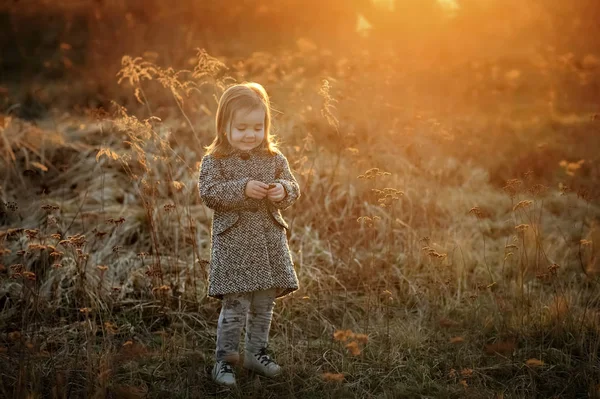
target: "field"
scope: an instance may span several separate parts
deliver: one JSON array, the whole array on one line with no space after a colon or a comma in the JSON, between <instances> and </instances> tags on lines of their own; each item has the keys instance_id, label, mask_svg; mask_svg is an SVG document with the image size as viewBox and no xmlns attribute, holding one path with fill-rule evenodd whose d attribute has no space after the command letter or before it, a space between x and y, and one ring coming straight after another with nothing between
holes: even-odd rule
<instances>
[{"instance_id":1,"label":"field","mask_svg":"<svg viewBox=\"0 0 600 399\"><path fill-rule=\"evenodd\" d=\"M595 3L559 36L535 18L541 8L525 6L506 17L501 5L476 8L477 1L465 1L457 15L428 14L428 29L423 29L406 9L398 26L388 20L394 12L367 14L372 26L355 25L356 10L333 0L320 2L330 10L328 22L307 17L317 2L291 3L289 15L272 2L246 2L226 10L217 5L149 1L144 9L132 2L49 2L34 0L1 8L0 86L0 397L25 398L259 397L268 398L600 398L600 45L577 29L587 29L585 15L600 15ZM206 297L212 211L201 203L197 185L199 161L213 138L217 100L228 84L252 80L263 84L273 100L274 131L300 185L302 196L283 216L290 223L289 242L301 289L276 302L269 348L285 372L274 381L238 369L238 389L226 390L211 381L219 301ZM434 13L424 2L400 1L385 4L413 4L412 12ZM248 9L258 27L242 23ZM217 15L228 23L205 27Z\"/></svg>"}]
</instances>

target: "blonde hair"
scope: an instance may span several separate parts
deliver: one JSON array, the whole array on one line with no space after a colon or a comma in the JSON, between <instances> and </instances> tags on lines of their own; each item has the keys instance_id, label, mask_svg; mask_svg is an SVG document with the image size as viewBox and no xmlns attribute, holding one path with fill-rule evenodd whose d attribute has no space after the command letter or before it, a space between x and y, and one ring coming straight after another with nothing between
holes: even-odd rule
<instances>
[{"instance_id":1,"label":"blonde hair","mask_svg":"<svg viewBox=\"0 0 600 399\"><path fill-rule=\"evenodd\" d=\"M235 111L242 109L251 109L262 108L265 112L265 119L264 123L265 137L261 145L269 154L274 155L277 147L270 132L271 122L271 113L269 97L263 86L254 82L248 82L246 83L236 84L227 88L220 98L215 120L216 124L216 134L212 143L206 147L206 154L210 154L220 157L225 156L232 148L227 138L227 131L231 129L231 124Z\"/></svg>"}]
</instances>

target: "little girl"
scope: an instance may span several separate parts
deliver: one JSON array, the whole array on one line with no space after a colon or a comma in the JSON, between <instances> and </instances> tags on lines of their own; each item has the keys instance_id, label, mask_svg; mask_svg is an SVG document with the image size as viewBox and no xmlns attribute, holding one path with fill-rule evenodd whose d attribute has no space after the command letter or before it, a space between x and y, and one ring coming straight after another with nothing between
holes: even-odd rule
<instances>
[{"instance_id":1,"label":"little girl","mask_svg":"<svg viewBox=\"0 0 600 399\"><path fill-rule=\"evenodd\" d=\"M263 87L255 82L229 86L220 99L216 116L216 136L201 163L199 181L200 196L206 206L214 210L213 214L208 295L223 300L217 328L216 359L212 374L214 380L220 384L235 385L235 375L232 366L239 360L238 350L241 331L246 324L244 367L273 378L281 373L281 367L266 354L269 332L275 299L297 290L299 285L293 265L286 234L288 227L280 212L293 204L300 196L299 186L291 172L286 158L276 147L270 134L271 115L268 95Z\"/></svg>"}]
</instances>

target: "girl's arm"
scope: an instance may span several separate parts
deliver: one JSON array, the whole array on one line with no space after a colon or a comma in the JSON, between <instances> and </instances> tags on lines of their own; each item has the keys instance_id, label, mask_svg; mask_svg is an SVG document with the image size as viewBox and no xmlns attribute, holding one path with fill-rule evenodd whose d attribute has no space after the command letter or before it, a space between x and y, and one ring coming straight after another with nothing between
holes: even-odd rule
<instances>
[{"instance_id":1,"label":"girl's arm","mask_svg":"<svg viewBox=\"0 0 600 399\"><path fill-rule=\"evenodd\" d=\"M289 167L289 164L286 158L281 152L276 155L277 170L275 183L280 183L284 188L286 195L282 201L272 202L275 207L279 209L284 210L292 206L301 195L299 186Z\"/></svg>"},{"instance_id":2,"label":"girl's arm","mask_svg":"<svg viewBox=\"0 0 600 399\"><path fill-rule=\"evenodd\" d=\"M203 157L201 164L198 184L200 196L206 206L216 211L227 211L252 208L257 206L250 198L246 197L245 192L246 185L251 179L248 177L236 180L225 180L220 171L218 163L212 156L208 155Z\"/></svg>"}]
</instances>

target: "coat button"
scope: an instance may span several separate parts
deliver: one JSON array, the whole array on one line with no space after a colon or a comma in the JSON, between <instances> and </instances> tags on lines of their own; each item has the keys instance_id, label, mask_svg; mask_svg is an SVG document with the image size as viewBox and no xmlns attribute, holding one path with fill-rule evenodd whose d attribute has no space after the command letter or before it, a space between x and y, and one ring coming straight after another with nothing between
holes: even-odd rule
<instances>
[{"instance_id":1,"label":"coat button","mask_svg":"<svg viewBox=\"0 0 600 399\"><path fill-rule=\"evenodd\" d=\"M247 153L241 153L240 156L241 159L244 160L248 160L250 157L251 156Z\"/></svg>"},{"instance_id":2,"label":"coat button","mask_svg":"<svg viewBox=\"0 0 600 399\"><path fill-rule=\"evenodd\" d=\"M253 212L257 212L258 211L258 207L252 207L248 209L250 210L249 211Z\"/></svg>"}]
</instances>

